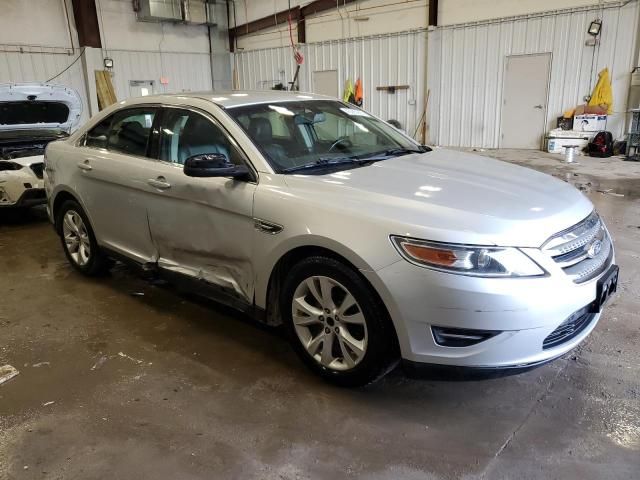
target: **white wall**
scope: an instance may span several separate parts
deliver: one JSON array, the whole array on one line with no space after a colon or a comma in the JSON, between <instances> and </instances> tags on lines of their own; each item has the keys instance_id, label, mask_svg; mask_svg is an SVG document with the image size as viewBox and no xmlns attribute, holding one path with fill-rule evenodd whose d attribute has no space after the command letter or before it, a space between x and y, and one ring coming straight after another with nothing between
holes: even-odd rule
<instances>
[{"instance_id":1,"label":"white wall","mask_svg":"<svg viewBox=\"0 0 640 480\"><path fill-rule=\"evenodd\" d=\"M61 48L72 48L70 34L65 13L63 0L1 0L0 5L0 46L17 45L44 46L50 49L54 47ZM72 17L71 4L69 1L69 13ZM73 30L73 19L71 23Z\"/></svg>"},{"instance_id":2,"label":"white wall","mask_svg":"<svg viewBox=\"0 0 640 480\"><path fill-rule=\"evenodd\" d=\"M336 89L342 93L344 86L343 81L348 78L355 82L357 78L361 78L363 85L364 108L386 120L395 119L412 135L424 108L426 45L426 31L414 31L339 41L318 42L301 46L305 61L301 69L299 79L301 91L312 91L313 71L337 70L339 82ZM293 78L295 67L290 48L284 47L238 52L235 56L240 89L268 89L278 82L285 84ZM409 90L399 90L392 94L385 91L378 91L377 86L409 85Z\"/></svg>"},{"instance_id":3,"label":"white wall","mask_svg":"<svg viewBox=\"0 0 640 480\"><path fill-rule=\"evenodd\" d=\"M306 37L307 43L351 38L404 31L427 27L428 4L426 0L361 0L353 3L306 17ZM284 24L247 35L238 37L238 48L247 50L288 46L290 42L288 25ZM247 0L247 7L249 21L264 17L288 8L288 2L280 0L272 1ZM246 23L244 0L236 0L237 26ZM297 44L297 33L294 20L293 37ZM294 0L292 6L308 3ZM231 16L231 26L235 24Z\"/></svg>"},{"instance_id":4,"label":"white wall","mask_svg":"<svg viewBox=\"0 0 640 480\"><path fill-rule=\"evenodd\" d=\"M102 50L86 49L86 61L78 60L64 73L51 81L76 89L82 97L84 105L83 121L95 112L95 81L92 71L102 67L102 59L107 56L114 58L113 81L118 100L130 96L129 85L130 80L154 80L156 93L207 90L212 88L210 45L206 26L138 22L130 0L95 0L101 29ZM0 0L0 82L44 82L63 70L78 58L80 52L75 27L71 0L66 0L69 21L65 15L65 0ZM215 51L218 85L228 87L230 83L230 60L216 31L212 43L219 51ZM168 78L169 84L160 84L160 77Z\"/></svg>"},{"instance_id":5,"label":"white wall","mask_svg":"<svg viewBox=\"0 0 640 480\"><path fill-rule=\"evenodd\" d=\"M342 7L325 11L306 18L306 35L307 43L405 31L427 27L429 0L360 0ZM599 4L598 0L439 0L438 24L441 26L494 19ZM288 9L288 0L235 0L236 24L240 25ZM239 37L237 43L239 48L246 50L286 46L290 44L288 25L281 25ZM305 5L309 0L292 0L291 6ZM602 0L603 5L618 0ZM233 9L231 15L231 25L234 25ZM294 41L297 41L297 34L294 27ZM369 19L357 21L356 18Z\"/></svg>"},{"instance_id":6,"label":"white wall","mask_svg":"<svg viewBox=\"0 0 640 480\"><path fill-rule=\"evenodd\" d=\"M590 5L597 5L599 0L440 0L438 16L440 25L449 25L522 15ZM617 0L603 0L604 4L613 2Z\"/></svg>"},{"instance_id":7,"label":"white wall","mask_svg":"<svg viewBox=\"0 0 640 480\"><path fill-rule=\"evenodd\" d=\"M624 133L624 123L631 69L635 61L635 47L639 31L638 18L639 2L634 1L621 8L583 10L538 17L524 17L498 22L489 22L460 27L445 27L429 33L429 56L428 85L431 90L430 117L430 139L436 145L496 148L500 146L500 125L505 58L509 55L552 52L552 60L547 119L547 129L555 128L556 117L579 104L584 103L583 97L590 93L590 84L595 85L598 71L607 66L611 72L614 100L613 113L606 126L617 138ZM586 33L589 23L597 16L604 20L599 46L596 50L592 76L591 65L594 48L584 44L589 37Z\"/></svg>"},{"instance_id":8,"label":"white wall","mask_svg":"<svg viewBox=\"0 0 640 480\"><path fill-rule=\"evenodd\" d=\"M144 22L138 22L130 0L96 0L101 29L103 49L108 50L150 51L200 53L209 53L207 26Z\"/></svg>"}]
</instances>

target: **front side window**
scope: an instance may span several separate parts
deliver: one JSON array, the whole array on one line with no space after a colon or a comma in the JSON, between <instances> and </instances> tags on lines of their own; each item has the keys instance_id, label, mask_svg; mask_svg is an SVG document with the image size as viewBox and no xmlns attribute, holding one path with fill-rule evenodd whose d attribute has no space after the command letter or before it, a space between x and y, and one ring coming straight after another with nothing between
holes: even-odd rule
<instances>
[{"instance_id":1,"label":"front side window","mask_svg":"<svg viewBox=\"0 0 640 480\"><path fill-rule=\"evenodd\" d=\"M135 108L121 111L114 114L108 135L107 144L107 149L129 155L146 156L147 146L149 136L156 112L156 108Z\"/></svg>"},{"instance_id":2,"label":"front side window","mask_svg":"<svg viewBox=\"0 0 640 480\"><path fill-rule=\"evenodd\" d=\"M85 146L93 148L107 148L107 143L108 135L111 123L113 117L109 116L94 127L86 134Z\"/></svg>"},{"instance_id":3,"label":"front side window","mask_svg":"<svg viewBox=\"0 0 640 480\"><path fill-rule=\"evenodd\" d=\"M159 159L180 165L184 165L186 159L195 155L208 154L223 154L231 162L237 165L244 163L238 150L231 142L229 138L222 129L209 119L200 114L187 110L167 108L165 111L160 130L160 138Z\"/></svg>"},{"instance_id":4,"label":"front side window","mask_svg":"<svg viewBox=\"0 0 640 480\"><path fill-rule=\"evenodd\" d=\"M324 167L335 169L350 168L410 153L421 153L427 150L392 127L361 110L337 101L320 100L306 101L278 102L229 108L228 112L241 126L264 155L276 172L288 173L309 167L321 173Z\"/></svg>"}]
</instances>

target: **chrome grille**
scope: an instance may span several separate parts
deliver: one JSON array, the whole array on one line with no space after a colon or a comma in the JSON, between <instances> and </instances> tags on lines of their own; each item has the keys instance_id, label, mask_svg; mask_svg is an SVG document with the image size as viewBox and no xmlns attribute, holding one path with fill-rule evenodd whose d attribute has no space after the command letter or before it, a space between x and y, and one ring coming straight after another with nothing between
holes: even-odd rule
<instances>
[{"instance_id":1,"label":"chrome grille","mask_svg":"<svg viewBox=\"0 0 640 480\"><path fill-rule=\"evenodd\" d=\"M565 272L575 283L582 283L594 278L604 271L612 262L613 252L611 241L602 221L595 212L576 225L553 236L543 245L542 250L550 256Z\"/></svg>"},{"instance_id":2,"label":"chrome grille","mask_svg":"<svg viewBox=\"0 0 640 480\"><path fill-rule=\"evenodd\" d=\"M548 349L569 341L577 336L595 319L596 315L589 312L589 307L587 306L575 312L560 325L550 334L543 340L543 349Z\"/></svg>"}]
</instances>

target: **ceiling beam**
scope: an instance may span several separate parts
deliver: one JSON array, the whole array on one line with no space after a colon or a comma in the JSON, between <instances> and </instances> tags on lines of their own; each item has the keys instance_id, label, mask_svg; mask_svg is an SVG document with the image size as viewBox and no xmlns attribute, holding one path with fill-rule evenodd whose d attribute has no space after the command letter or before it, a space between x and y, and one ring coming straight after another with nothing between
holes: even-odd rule
<instances>
[{"instance_id":1,"label":"ceiling beam","mask_svg":"<svg viewBox=\"0 0 640 480\"><path fill-rule=\"evenodd\" d=\"M303 22L306 17L331 9L335 9L337 4L336 0L315 0L308 4L301 7L300 6L292 7L291 10L283 10L274 14L260 18L244 24L239 25L229 29L230 37L234 38L247 35L288 22L289 14L291 14L292 21ZM340 8L358 0L338 0Z\"/></svg>"},{"instance_id":2,"label":"ceiling beam","mask_svg":"<svg viewBox=\"0 0 640 480\"><path fill-rule=\"evenodd\" d=\"M437 26L438 24L438 0L429 0L429 4L428 23L429 26Z\"/></svg>"},{"instance_id":3,"label":"ceiling beam","mask_svg":"<svg viewBox=\"0 0 640 480\"><path fill-rule=\"evenodd\" d=\"M297 21L300 15L300 7L295 7L290 10L285 10L278 12L273 15L267 16L229 29L231 35L238 37L251 34L262 30L282 24L287 23L290 13L292 21Z\"/></svg>"},{"instance_id":4,"label":"ceiling beam","mask_svg":"<svg viewBox=\"0 0 640 480\"><path fill-rule=\"evenodd\" d=\"M72 0L73 12L80 47L84 47L101 48L100 30L98 20L95 1L81 0Z\"/></svg>"}]
</instances>

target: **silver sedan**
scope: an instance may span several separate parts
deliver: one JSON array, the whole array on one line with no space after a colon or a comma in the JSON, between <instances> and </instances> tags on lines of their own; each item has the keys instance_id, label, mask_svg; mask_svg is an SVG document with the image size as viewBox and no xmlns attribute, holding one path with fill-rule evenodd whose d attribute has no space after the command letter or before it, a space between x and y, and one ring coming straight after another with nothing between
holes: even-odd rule
<instances>
[{"instance_id":1,"label":"silver sedan","mask_svg":"<svg viewBox=\"0 0 640 480\"><path fill-rule=\"evenodd\" d=\"M588 199L568 184L533 170L459 152L422 146L397 129L353 105L317 95L266 91L163 95L126 100L102 112L66 140L53 143L46 150L45 177L49 212L70 263L83 274L98 275L110 266L113 258L137 264L190 290L251 313L268 324L283 325L302 360L324 378L342 385L362 385L380 378L402 359L410 365L429 364L497 369L537 365L562 355L580 343L595 327L607 298L616 290L618 270L609 233Z\"/></svg>"}]
</instances>

